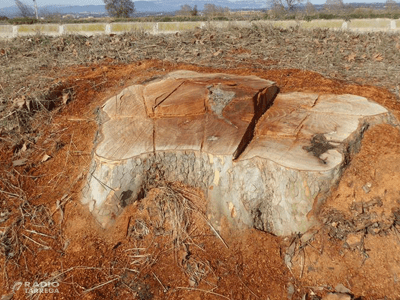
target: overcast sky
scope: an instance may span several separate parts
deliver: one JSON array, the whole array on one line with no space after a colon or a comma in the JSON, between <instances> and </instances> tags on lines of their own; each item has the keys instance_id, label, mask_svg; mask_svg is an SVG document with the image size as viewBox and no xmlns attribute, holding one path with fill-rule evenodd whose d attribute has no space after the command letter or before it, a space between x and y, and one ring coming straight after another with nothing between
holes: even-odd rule
<instances>
[{"instance_id":1,"label":"overcast sky","mask_svg":"<svg viewBox=\"0 0 400 300\"><path fill-rule=\"evenodd\" d=\"M101 0L36 0L39 7L46 5L104 5L104 2ZM347 1L345 0L344 3L353 3L357 2L360 3L387 2L384 0L353 0ZM0 8L11 6L13 6L15 2L14 0L0 0ZM310 2L314 4L324 4L327 0L311 0ZM20 0L24 3L29 5L34 3L32 0ZM185 0L182 0L182 4L185 4ZM210 0L210 4L214 1ZM229 0L234 1L236 0Z\"/></svg>"}]
</instances>

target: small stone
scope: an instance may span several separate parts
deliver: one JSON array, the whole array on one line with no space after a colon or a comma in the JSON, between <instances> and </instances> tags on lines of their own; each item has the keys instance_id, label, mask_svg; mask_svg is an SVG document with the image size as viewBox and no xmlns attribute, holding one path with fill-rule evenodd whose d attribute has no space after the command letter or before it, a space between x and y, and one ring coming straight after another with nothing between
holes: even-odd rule
<instances>
[{"instance_id":1,"label":"small stone","mask_svg":"<svg viewBox=\"0 0 400 300\"><path fill-rule=\"evenodd\" d=\"M349 246L351 249L355 249L360 246L361 246L364 234L361 232L359 233L352 233L347 236L346 242Z\"/></svg>"},{"instance_id":2,"label":"small stone","mask_svg":"<svg viewBox=\"0 0 400 300\"><path fill-rule=\"evenodd\" d=\"M369 206L376 206L381 207L383 206L383 202L381 198L382 197L377 196L375 197L374 197L369 201L366 203L368 207Z\"/></svg>"},{"instance_id":3,"label":"small stone","mask_svg":"<svg viewBox=\"0 0 400 300\"><path fill-rule=\"evenodd\" d=\"M372 235L373 233L375 235L380 233L381 231L381 229L379 228L371 228Z\"/></svg>"},{"instance_id":4,"label":"small stone","mask_svg":"<svg viewBox=\"0 0 400 300\"><path fill-rule=\"evenodd\" d=\"M336 284L335 290L336 292L341 293L345 293L349 294L351 293L350 289L346 288L343 284L338 284L337 286Z\"/></svg>"},{"instance_id":5,"label":"small stone","mask_svg":"<svg viewBox=\"0 0 400 300\"><path fill-rule=\"evenodd\" d=\"M372 185L371 183L366 183L368 184L365 184L362 188L367 195L370 191L372 186Z\"/></svg>"},{"instance_id":6,"label":"small stone","mask_svg":"<svg viewBox=\"0 0 400 300\"><path fill-rule=\"evenodd\" d=\"M287 290L288 294L288 299L292 299L293 295L295 291L294 285L291 283L289 283L288 286Z\"/></svg>"},{"instance_id":7,"label":"small stone","mask_svg":"<svg viewBox=\"0 0 400 300\"><path fill-rule=\"evenodd\" d=\"M327 295L322 298L322 300L351 300L351 296L347 294L343 293L328 293Z\"/></svg>"},{"instance_id":8,"label":"small stone","mask_svg":"<svg viewBox=\"0 0 400 300\"><path fill-rule=\"evenodd\" d=\"M13 294L5 294L7 295L3 295L1 298L1 300L9 300L13 299Z\"/></svg>"},{"instance_id":9,"label":"small stone","mask_svg":"<svg viewBox=\"0 0 400 300\"><path fill-rule=\"evenodd\" d=\"M355 211L359 214L362 214L364 211L364 207L362 202L354 202L351 207L351 209Z\"/></svg>"},{"instance_id":10,"label":"small stone","mask_svg":"<svg viewBox=\"0 0 400 300\"><path fill-rule=\"evenodd\" d=\"M189 277L189 286L191 287L195 287L197 284L196 280L191 277L190 279Z\"/></svg>"}]
</instances>

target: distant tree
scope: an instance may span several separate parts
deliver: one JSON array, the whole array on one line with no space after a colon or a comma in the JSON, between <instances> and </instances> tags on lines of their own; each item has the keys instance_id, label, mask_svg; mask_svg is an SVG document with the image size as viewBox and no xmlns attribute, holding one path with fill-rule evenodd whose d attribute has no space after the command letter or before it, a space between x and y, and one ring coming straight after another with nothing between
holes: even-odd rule
<instances>
[{"instance_id":1,"label":"distant tree","mask_svg":"<svg viewBox=\"0 0 400 300\"><path fill-rule=\"evenodd\" d=\"M15 0L16 5L18 8L22 17L32 17L34 16L34 12L32 8L27 5L23 3L19 0Z\"/></svg>"},{"instance_id":2,"label":"distant tree","mask_svg":"<svg viewBox=\"0 0 400 300\"><path fill-rule=\"evenodd\" d=\"M193 16L197 16L198 14L197 6L196 4L193 8L189 5L185 4L186 5L182 5L180 10L178 12L177 10L177 15L189 16L189 15Z\"/></svg>"},{"instance_id":3,"label":"distant tree","mask_svg":"<svg viewBox=\"0 0 400 300\"><path fill-rule=\"evenodd\" d=\"M284 10L291 11L295 8L297 4L300 4L306 0L267 0L267 4L272 10L276 10L277 8L281 9L283 8Z\"/></svg>"},{"instance_id":4,"label":"distant tree","mask_svg":"<svg viewBox=\"0 0 400 300\"><path fill-rule=\"evenodd\" d=\"M225 15L223 14L229 13L229 8L225 7L218 6L214 4L208 3L206 3L203 10L204 14L210 17L214 17L220 15Z\"/></svg>"},{"instance_id":5,"label":"distant tree","mask_svg":"<svg viewBox=\"0 0 400 300\"><path fill-rule=\"evenodd\" d=\"M268 12L268 14L270 18L280 18L286 15L286 10L284 6L280 4L275 3Z\"/></svg>"},{"instance_id":6,"label":"distant tree","mask_svg":"<svg viewBox=\"0 0 400 300\"><path fill-rule=\"evenodd\" d=\"M191 12L192 17L193 16L197 16L198 14L197 4L196 6L195 4Z\"/></svg>"},{"instance_id":7,"label":"distant tree","mask_svg":"<svg viewBox=\"0 0 400 300\"><path fill-rule=\"evenodd\" d=\"M193 10L191 6L187 4L183 5L182 5L180 10L176 13L179 15L183 15L186 16L191 15L192 11Z\"/></svg>"},{"instance_id":8,"label":"distant tree","mask_svg":"<svg viewBox=\"0 0 400 300\"><path fill-rule=\"evenodd\" d=\"M398 9L399 7L399 6L396 1L392 0L387 0L385 4L386 10L389 10L387 11L392 12Z\"/></svg>"},{"instance_id":9,"label":"distant tree","mask_svg":"<svg viewBox=\"0 0 400 300\"><path fill-rule=\"evenodd\" d=\"M305 6L305 10L307 15L312 15L316 13L316 10L313 4L309 1L308 0Z\"/></svg>"},{"instance_id":10,"label":"distant tree","mask_svg":"<svg viewBox=\"0 0 400 300\"><path fill-rule=\"evenodd\" d=\"M105 8L110 16L112 17L123 18L127 18L131 16L135 11L135 7L133 2L131 1L133 0L103 0L105 4Z\"/></svg>"},{"instance_id":11,"label":"distant tree","mask_svg":"<svg viewBox=\"0 0 400 300\"><path fill-rule=\"evenodd\" d=\"M338 12L344 9L345 5L344 6L343 0L326 0L326 2L324 5L324 9L328 11L333 13Z\"/></svg>"}]
</instances>

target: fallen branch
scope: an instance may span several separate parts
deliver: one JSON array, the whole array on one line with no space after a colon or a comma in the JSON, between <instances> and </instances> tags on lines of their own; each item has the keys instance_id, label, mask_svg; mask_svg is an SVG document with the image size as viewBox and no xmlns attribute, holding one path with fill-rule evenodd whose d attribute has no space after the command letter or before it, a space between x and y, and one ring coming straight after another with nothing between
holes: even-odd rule
<instances>
[{"instance_id":1,"label":"fallen branch","mask_svg":"<svg viewBox=\"0 0 400 300\"><path fill-rule=\"evenodd\" d=\"M46 245L44 245L38 242L27 236L23 234L21 235L23 236L34 243L42 247L46 250L48 250L52 248Z\"/></svg>"},{"instance_id":2,"label":"fallen branch","mask_svg":"<svg viewBox=\"0 0 400 300\"><path fill-rule=\"evenodd\" d=\"M115 278L113 279L98 285L93 287L89 289L87 289L84 291L83 292L83 293L87 293L102 287L106 285L111 283L120 279L120 277Z\"/></svg>"}]
</instances>

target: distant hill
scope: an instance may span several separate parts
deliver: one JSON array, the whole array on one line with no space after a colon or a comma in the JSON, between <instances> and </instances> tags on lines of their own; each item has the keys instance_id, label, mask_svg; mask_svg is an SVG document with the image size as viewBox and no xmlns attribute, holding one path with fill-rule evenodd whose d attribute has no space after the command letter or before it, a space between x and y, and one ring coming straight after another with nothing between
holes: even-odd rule
<instances>
[{"instance_id":1,"label":"distant hill","mask_svg":"<svg viewBox=\"0 0 400 300\"><path fill-rule=\"evenodd\" d=\"M180 9L183 4L187 4L191 6L197 5L198 10L203 10L205 4L210 3L214 4L218 6L227 7L231 10L258 10L267 9L266 0L243 0L234 2L226 0L156 0L154 1L134 1L136 10L139 15L160 13L171 13ZM56 13L65 14L88 15L106 15L105 5L90 5L78 6L56 5L52 5L50 6L45 6L39 7L39 13ZM13 6L0 9L0 16L3 15L10 17L18 16L19 11L16 6ZM361 7L382 8L384 7L384 3L347 3L354 7ZM317 10L322 9L324 5L314 5ZM304 4L299 6L300 8L304 8Z\"/></svg>"},{"instance_id":2,"label":"distant hill","mask_svg":"<svg viewBox=\"0 0 400 300\"><path fill-rule=\"evenodd\" d=\"M251 9L266 9L266 1L256 0L246 0L233 2L225 0L207 0L209 1L201 0L190 0L186 1L178 0L164 0L162 1L134 1L136 10L139 13L143 13L147 12L151 13L172 12L179 10L183 4L187 4L191 6L197 5L198 10L203 10L204 4L209 3L224 7L227 7L232 10ZM39 11L54 13L67 14L83 14L87 13L98 14L106 14L105 6L103 5L66 6L56 5L49 6L45 6L39 7ZM18 15L19 11L16 6L6 7L7 8L0 9L0 15L13 16Z\"/></svg>"}]
</instances>

